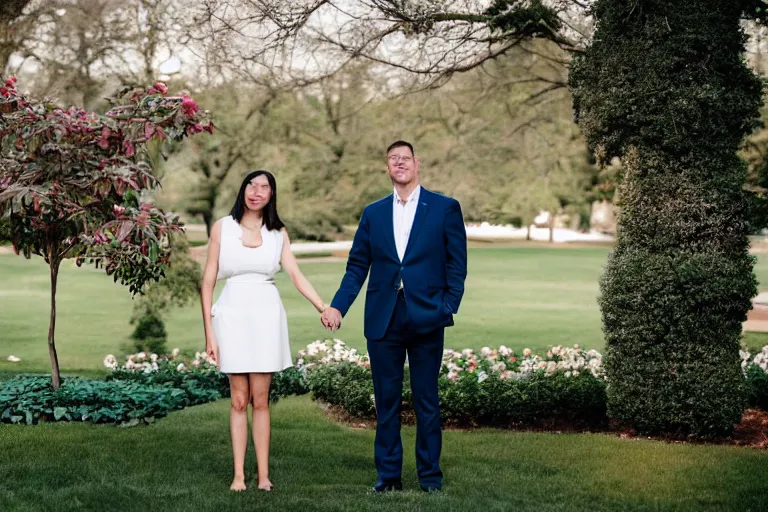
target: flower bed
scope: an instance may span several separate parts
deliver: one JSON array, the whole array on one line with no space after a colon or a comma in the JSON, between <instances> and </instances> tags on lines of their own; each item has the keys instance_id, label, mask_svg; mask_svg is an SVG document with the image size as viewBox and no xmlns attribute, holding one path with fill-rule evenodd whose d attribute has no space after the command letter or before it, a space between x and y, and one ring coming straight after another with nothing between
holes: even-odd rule
<instances>
[{"instance_id":1,"label":"flower bed","mask_svg":"<svg viewBox=\"0 0 768 512\"><path fill-rule=\"evenodd\" d=\"M459 426L531 427L555 428L562 426L577 428L603 427L607 424L605 391L607 384L601 354L593 350L586 351L577 346L571 347L556 346L542 356L525 349L519 356L509 348L453 351L445 349L439 380L439 393L444 422ZM128 356L121 366L112 354L105 357L104 364L113 371L104 381L67 378L58 392L53 391L49 377L20 376L0 383L0 422L34 424L40 421L87 421L97 423L135 424L154 420L176 410L230 396L228 379L204 353L196 352L193 358L184 358L176 348L170 355L140 353ZM376 416L369 357L339 340L325 340L312 343L298 353L297 366L274 375L270 399L311 392L314 399L327 403L351 418L371 419ZM748 406L768 411L768 349L767 345L757 355L742 351L742 366L747 386ZM403 407L407 421L414 416L407 365L403 389Z\"/></svg>"},{"instance_id":2,"label":"flower bed","mask_svg":"<svg viewBox=\"0 0 768 512\"><path fill-rule=\"evenodd\" d=\"M505 426L550 427L563 424L581 428L600 426L606 422L605 381L601 355L595 351L585 351L576 346L572 348L555 347L544 356L535 355L527 348L519 358L512 350L502 346L498 349L483 348L479 354L470 349L461 351L445 350L439 380L439 391L443 421L462 426ZM371 418L376 416L369 357L347 347L341 340L316 341L299 353L297 366L305 375L313 397L341 409L346 415L356 418ZM403 410L408 412L413 410L407 366L403 390Z\"/></svg>"},{"instance_id":3,"label":"flower bed","mask_svg":"<svg viewBox=\"0 0 768 512\"><path fill-rule=\"evenodd\" d=\"M529 349L524 349L519 356L512 350L503 346L496 349L486 347L477 352L467 349L461 351L445 350L439 380L439 393L444 421L457 425L511 427L552 427L561 425L577 428L588 428L607 425L605 391L607 383L601 354L594 350L586 351L576 345L572 347L555 346L544 355L535 354ZM349 348L340 340L315 341L298 354L297 367L304 374L313 397L339 409L348 417L370 419L376 416L368 355ZM747 384L749 406L768 410L768 345L756 356L742 351L742 366ZM406 365L403 393L403 408L406 413L412 411L411 393Z\"/></svg>"}]
</instances>

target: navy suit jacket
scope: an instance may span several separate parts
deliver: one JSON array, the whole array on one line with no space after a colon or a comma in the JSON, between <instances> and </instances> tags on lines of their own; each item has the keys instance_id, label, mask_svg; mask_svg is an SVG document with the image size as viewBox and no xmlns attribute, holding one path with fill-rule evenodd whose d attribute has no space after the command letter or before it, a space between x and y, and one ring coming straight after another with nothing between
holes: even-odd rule
<instances>
[{"instance_id":1,"label":"navy suit jacket","mask_svg":"<svg viewBox=\"0 0 768 512\"><path fill-rule=\"evenodd\" d=\"M464 284L467 273L467 252L466 233L460 206L457 200L427 190L422 187L404 256L400 262L395 243L393 220L393 194L367 206L364 210L350 250L345 274L331 305L345 315L357 296L370 270L365 302L364 331L366 338L376 340L384 337L395 307L399 282L403 281L409 321L415 333L425 333L453 324L453 314L457 313L464 291Z\"/></svg>"}]
</instances>

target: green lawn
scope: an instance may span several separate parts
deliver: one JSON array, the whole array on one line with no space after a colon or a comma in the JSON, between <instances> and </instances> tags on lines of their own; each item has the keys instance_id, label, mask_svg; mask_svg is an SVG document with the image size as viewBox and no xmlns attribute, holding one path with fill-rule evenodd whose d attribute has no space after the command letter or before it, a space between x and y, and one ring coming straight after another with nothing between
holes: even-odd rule
<instances>
[{"instance_id":1,"label":"green lawn","mask_svg":"<svg viewBox=\"0 0 768 512\"><path fill-rule=\"evenodd\" d=\"M227 400L176 412L150 426L126 429L84 424L44 424L33 427L0 424L0 507L1 511L62 510L329 510L340 511L379 510L662 511L768 511L768 452L727 446L672 444L597 434L546 434L497 430L455 431L445 433L443 465L446 491L441 495L425 495L417 489L413 451L415 428L404 428L406 493L376 497L365 490L375 481L372 452L374 431L336 425L306 396L281 400L273 409L273 454L271 470L276 489L271 495L251 490L241 495L228 492L231 462ZM602 348L596 283L608 249L487 248L471 250L467 293L455 328L449 330L447 345L458 348L505 344L518 349L526 346L542 349L560 342ZM117 353L127 340L131 302L128 292L95 270L66 265L62 273L59 308L59 352L63 368L70 373L99 374L104 353ZM0 255L0 372L47 371L47 272L41 261ZM286 305L294 351L324 334L315 312L281 274L279 284ZM202 348L202 330L197 306L171 314L168 323L171 347ZM306 263L302 268L328 301L344 270L341 263ZM338 337L362 348L362 301L354 306ZM759 278L768 284L768 259L762 257L756 270ZM22 358L19 364L4 362L10 352ZM253 477L254 455L249 451L250 483Z\"/></svg>"},{"instance_id":2,"label":"green lawn","mask_svg":"<svg viewBox=\"0 0 768 512\"><path fill-rule=\"evenodd\" d=\"M602 348L600 317L597 305L598 278L608 253L606 248L561 250L517 248L470 249L466 292L455 326L447 331L446 345L453 348L478 348L487 345L544 350L553 345L578 343L589 348ZM117 354L129 341L132 300L126 288L113 283L99 271L66 262L62 268L58 296L57 345L62 369L76 372L97 370L107 352ZM10 255L0 257L0 371L45 371L49 366L47 346L49 280L45 264L39 258L28 260ZM312 341L327 336L314 309L294 288L284 273L279 273L278 283L289 318L289 329L294 353ZM202 350L204 342L199 305L173 311L168 317L169 348ZM344 263L303 263L301 267L326 301L330 302L344 271ZM364 293L360 294L342 327L333 335L360 349L365 347L362 326ZM12 364L5 361L9 353L21 358L22 363Z\"/></svg>"},{"instance_id":3,"label":"green lawn","mask_svg":"<svg viewBox=\"0 0 768 512\"><path fill-rule=\"evenodd\" d=\"M34 427L0 425L0 507L3 511L216 510L326 510L330 511L389 510L608 511L709 510L758 511L768 509L768 454L755 450L716 446L706 447L620 439L609 435L568 435L521 433L492 430L445 433L444 451L445 493L435 496L418 492L413 451L415 428L405 428L404 494L374 496L366 493L375 478L372 460L373 430L355 430L331 423L306 396L280 401L273 409L273 452L271 475L277 489L269 496L254 489L239 495L227 491L231 473L226 400L177 412L151 426L128 429L78 424L51 424ZM253 483L255 461L252 450L248 456L249 484Z\"/></svg>"}]
</instances>

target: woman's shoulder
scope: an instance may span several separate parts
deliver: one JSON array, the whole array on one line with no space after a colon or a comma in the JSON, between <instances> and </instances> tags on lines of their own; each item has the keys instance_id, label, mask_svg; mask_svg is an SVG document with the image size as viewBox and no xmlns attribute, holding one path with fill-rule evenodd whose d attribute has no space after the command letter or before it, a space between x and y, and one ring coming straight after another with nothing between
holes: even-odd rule
<instances>
[{"instance_id":1,"label":"woman's shoulder","mask_svg":"<svg viewBox=\"0 0 768 512\"><path fill-rule=\"evenodd\" d=\"M212 233L216 231L221 232L229 231L232 229L228 226L231 226L231 224L236 222L231 216L227 216L218 219L214 222L211 228Z\"/></svg>"},{"instance_id":2,"label":"woman's shoulder","mask_svg":"<svg viewBox=\"0 0 768 512\"><path fill-rule=\"evenodd\" d=\"M227 215L227 216L219 218L215 223L220 225L223 226L234 223L237 223L231 215Z\"/></svg>"}]
</instances>

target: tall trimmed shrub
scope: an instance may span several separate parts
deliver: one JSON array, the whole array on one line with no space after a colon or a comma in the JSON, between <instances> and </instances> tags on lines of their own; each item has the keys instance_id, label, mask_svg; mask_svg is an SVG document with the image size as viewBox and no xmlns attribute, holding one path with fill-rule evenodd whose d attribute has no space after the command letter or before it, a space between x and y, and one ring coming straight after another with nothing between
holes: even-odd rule
<instances>
[{"instance_id":1,"label":"tall trimmed shrub","mask_svg":"<svg viewBox=\"0 0 768 512\"><path fill-rule=\"evenodd\" d=\"M754 1L690 0L598 0L593 8L598 23L593 44L575 59L569 80L574 97L575 116L598 159L604 163L620 156L625 174L619 189L620 207L618 241L601 279L601 303L606 349L608 415L645 433L708 436L727 435L740 420L745 404L744 378L740 373L739 336L757 286L748 250L747 203L743 189L746 167L736 154L745 136L755 127L762 96L761 82L743 61L745 38L740 22Z\"/></svg>"}]
</instances>

